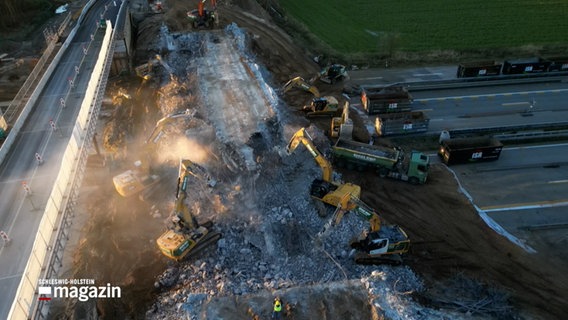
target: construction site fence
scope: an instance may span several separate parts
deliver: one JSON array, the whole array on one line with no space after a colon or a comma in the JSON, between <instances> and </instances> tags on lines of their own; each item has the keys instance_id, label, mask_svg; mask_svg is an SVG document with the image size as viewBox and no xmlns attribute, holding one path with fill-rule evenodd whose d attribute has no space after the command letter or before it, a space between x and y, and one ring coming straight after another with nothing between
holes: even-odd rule
<instances>
[{"instance_id":1,"label":"construction site fence","mask_svg":"<svg viewBox=\"0 0 568 320\"><path fill-rule=\"evenodd\" d=\"M9 314L8 319L43 319L47 317L48 307L45 302L39 300L38 289L40 279L47 279L54 276L56 272L53 261L59 259L57 250L53 250L61 239L64 227L63 223L67 220L66 216L75 204L79 187L83 177L89 149L95 130L96 123L100 109L114 50L114 29L111 25L111 21L106 20L107 26L99 55L91 75L80 110L69 141L64 153L60 169L46 205L33 245L31 253L24 271ZM77 29L78 24L71 33L66 43L72 39ZM92 0L86 5L85 13L96 0ZM44 79L49 79L51 72L45 74ZM58 63L59 58L52 63ZM125 7L123 2L121 10ZM25 114L29 113L29 109Z\"/></svg>"}]
</instances>

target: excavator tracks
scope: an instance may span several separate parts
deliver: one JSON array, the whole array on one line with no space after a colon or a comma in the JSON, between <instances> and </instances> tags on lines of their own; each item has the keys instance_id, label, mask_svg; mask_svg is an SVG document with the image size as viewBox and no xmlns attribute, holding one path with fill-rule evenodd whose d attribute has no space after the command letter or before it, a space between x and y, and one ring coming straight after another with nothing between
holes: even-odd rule
<instances>
[{"instance_id":1,"label":"excavator tracks","mask_svg":"<svg viewBox=\"0 0 568 320\"><path fill-rule=\"evenodd\" d=\"M354 260L357 264L368 265L379 265L383 264L397 266L402 264L403 262L401 255L397 254L383 255L374 257L368 255L364 253L356 253Z\"/></svg>"},{"instance_id":2,"label":"excavator tracks","mask_svg":"<svg viewBox=\"0 0 568 320\"><path fill-rule=\"evenodd\" d=\"M216 243L222 236L221 232L209 230L209 233L197 243L195 247L193 247L189 253L181 260L179 261L182 261L190 259L194 257L206 248Z\"/></svg>"}]
</instances>

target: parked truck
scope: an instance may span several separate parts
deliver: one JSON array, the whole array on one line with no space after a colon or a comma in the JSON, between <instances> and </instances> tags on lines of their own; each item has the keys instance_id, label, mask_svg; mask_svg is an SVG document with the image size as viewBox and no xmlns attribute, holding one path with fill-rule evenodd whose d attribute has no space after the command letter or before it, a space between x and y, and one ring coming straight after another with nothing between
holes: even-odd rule
<instances>
[{"instance_id":1,"label":"parked truck","mask_svg":"<svg viewBox=\"0 0 568 320\"><path fill-rule=\"evenodd\" d=\"M417 133L422 133L428 131L429 119L424 112L418 111L413 111L411 112L407 112L384 114L377 116L375 122L375 130L378 136L387 136L408 134Z\"/></svg>"},{"instance_id":2,"label":"parked truck","mask_svg":"<svg viewBox=\"0 0 568 320\"><path fill-rule=\"evenodd\" d=\"M457 78L475 77L494 76L499 76L501 72L502 67L503 63L498 63L494 61L480 61L478 62L473 62L463 63L459 64L457 72Z\"/></svg>"},{"instance_id":3,"label":"parked truck","mask_svg":"<svg viewBox=\"0 0 568 320\"><path fill-rule=\"evenodd\" d=\"M528 59L510 60L504 61L503 65L502 74L506 75L513 74L543 73L548 71L551 61L546 60L541 58L536 57L534 58Z\"/></svg>"},{"instance_id":4,"label":"parked truck","mask_svg":"<svg viewBox=\"0 0 568 320\"><path fill-rule=\"evenodd\" d=\"M495 160L499 158L503 145L500 141L492 137L472 137L470 138L459 138L441 139L438 154L442 160L447 165L451 165L461 163L465 163L482 161Z\"/></svg>"},{"instance_id":5,"label":"parked truck","mask_svg":"<svg viewBox=\"0 0 568 320\"><path fill-rule=\"evenodd\" d=\"M387 177L400 180L407 181L413 184L424 184L427 179L429 168L429 158L426 154L416 151L412 151L408 156L399 148L392 148L381 146L362 143L350 140L344 140L340 138L332 148L332 161L339 167L345 166L349 169L355 169L360 170L371 169L378 173L380 177Z\"/></svg>"},{"instance_id":6,"label":"parked truck","mask_svg":"<svg viewBox=\"0 0 568 320\"><path fill-rule=\"evenodd\" d=\"M374 88L363 88L361 92L361 102L365 110L369 114L380 114L396 112L407 112L411 110L411 105L413 101L413 97L404 86L388 86L390 87Z\"/></svg>"}]
</instances>

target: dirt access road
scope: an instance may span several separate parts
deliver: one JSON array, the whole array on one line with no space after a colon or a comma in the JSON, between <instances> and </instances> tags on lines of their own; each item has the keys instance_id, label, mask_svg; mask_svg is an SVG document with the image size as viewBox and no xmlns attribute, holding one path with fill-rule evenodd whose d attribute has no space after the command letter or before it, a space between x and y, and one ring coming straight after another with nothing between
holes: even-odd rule
<instances>
[{"instance_id":1,"label":"dirt access road","mask_svg":"<svg viewBox=\"0 0 568 320\"><path fill-rule=\"evenodd\" d=\"M494 232L481 220L469 201L459 190L453 175L442 166L434 166L426 186L416 186L351 172L342 172L344 180L360 184L363 189L362 199L376 209L387 222L401 224L415 244L406 264L426 279L425 290L419 290L409 269L359 266L353 264L345 249L350 238L366 227L365 223L347 216L328 238L315 239L323 224L307 194L308 184L321 173L309 154L301 152L289 157L282 153L284 145L295 130L310 123L296 112L310 97L304 92L292 92L284 97L285 104L279 103L264 81L276 89L292 76L301 75L308 79L318 68L291 39L280 31L256 2L244 0L218 4L222 26L234 21L251 34L250 41L244 41L239 31L176 33L191 30L183 14L193 5L184 1L166 1L166 14L149 16L141 25L137 54L141 62L160 52L174 72L173 78L166 73L143 85L121 84L134 98L109 107L110 125L115 130L107 144L122 147L123 161L115 161L105 176L101 174L86 181L87 193L81 206L95 218L89 220L76 254L74 276L112 282L124 286L129 296L138 295L139 299L119 303L103 302L99 306L104 318L139 317L145 306L152 304L147 317L157 319L176 314L182 308L194 315L210 310L209 316L240 319L258 315L266 319L272 295L277 292L312 313L296 314L297 318L347 319L347 312L355 319L412 317L421 314L442 318L435 311L412 308L396 299L375 304L365 293L371 279L397 289L399 300L406 291L414 293L414 299L428 306L462 310L451 303L464 294L457 289L466 282L450 284L457 275L463 274L509 292L516 312L499 314L518 315L528 319L560 319L565 313L568 294L567 263L536 243L530 243L539 253L529 254ZM170 267L175 279L161 288L162 292L153 304L153 279L170 263L156 251L153 241L165 226L158 221L164 220L172 208L177 166L180 157L188 157L204 165L219 183L212 190L197 179L192 185L191 206L200 221L211 218L224 235L217 248L194 261ZM163 188L149 204L118 197L110 186L111 177L141 156L141 144L156 120L169 113L186 110L195 111L195 117L183 124L183 130L168 132L169 136L183 139L165 139L157 153L165 156L158 169L164 180ZM322 135L328 121L319 120L310 130L322 151L331 143ZM348 301L343 293L328 300L330 285L318 290L307 285L333 283L338 294L347 291L357 292ZM339 96L341 88L321 85L320 92ZM305 286L314 300L302 305L305 294L293 290ZM215 296L209 304L193 303L187 300L208 299L198 294ZM363 278L364 289L341 281ZM375 297L392 298L387 291L376 290ZM257 59L245 60L249 48ZM332 310L333 303L345 307L341 310ZM163 20L170 30L160 27ZM400 283L415 285L402 288ZM256 62L267 68L268 74Z\"/></svg>"}]
</instances>

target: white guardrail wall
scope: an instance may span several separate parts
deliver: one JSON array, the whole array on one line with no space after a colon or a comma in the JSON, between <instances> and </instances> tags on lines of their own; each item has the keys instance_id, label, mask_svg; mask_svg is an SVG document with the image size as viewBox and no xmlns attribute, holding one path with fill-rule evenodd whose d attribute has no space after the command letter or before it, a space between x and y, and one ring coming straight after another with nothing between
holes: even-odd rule
<instances>
[{"instance_id":1,"label":"white guardrail wall","mask_svg":"<svg viewBox=\"0 0 568 320\"><path fill-rule=\"evenodd\" d=\"M88 149L97 119L102 99L100 97L104 92L113 52L114 38L114 29L108 19L105 34L96 64L93 69L74 128L61 162L61 166L41 219L28 262L22 276L8 319L28 319L45 318L47 310L39 304L37 289L39 279L45 278L50 268L47 267L56 252L52 250L61 233L63 217L69 201L73 198L69 196L81 180ZM15 136L29 113L36 99L53 72L65 50L76 33L84 15L96 0L91 0L85 7L82 14L77 23L41 81L34 95L17 121L10 135ZM122 3L119 13L119 17L125 7L125 2Z\"/></svg>"}]
</instances>

